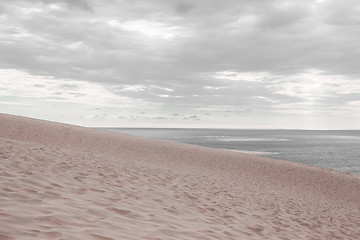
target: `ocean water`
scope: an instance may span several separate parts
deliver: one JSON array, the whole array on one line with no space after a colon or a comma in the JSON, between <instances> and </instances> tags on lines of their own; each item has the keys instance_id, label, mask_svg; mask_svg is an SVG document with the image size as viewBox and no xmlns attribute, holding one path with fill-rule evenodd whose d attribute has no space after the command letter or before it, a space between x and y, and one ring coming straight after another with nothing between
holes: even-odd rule
<instances>
[{"instance_id":1,"label":"ocean water","mask_svg":"<svg viewBox=\"0 0 360 240\"><path fill-rule=\"evenodd\" d=\"M107 130L139 136L178 142L197 145L213 148L224 149L248 153L301 163L322 167L329 168L351 173L360 174L360 130L244 130L222 129L191 129L147 128L107 128Z\"/></svg>"}]
</instances>

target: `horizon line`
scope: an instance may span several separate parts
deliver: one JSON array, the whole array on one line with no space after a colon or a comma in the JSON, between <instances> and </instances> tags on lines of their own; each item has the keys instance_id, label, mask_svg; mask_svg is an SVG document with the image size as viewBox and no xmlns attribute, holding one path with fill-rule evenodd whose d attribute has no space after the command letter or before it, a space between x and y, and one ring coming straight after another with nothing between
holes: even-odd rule
<instances>
[{"instance_id":1,"label":"horizon line","mask_svg":"<svg viewBox=\"0 0 360 240\"><path fill-rule=\"evenodd\" d=\"M204 128L198 127L91 127L89 128L104 129L196 129L201 130L199 129L208 130L285 130L304 131L360 131L360 129L307 129L287 128L225 128L217 127L219 128L203 127Z\"/></svg>"}]
</instances>

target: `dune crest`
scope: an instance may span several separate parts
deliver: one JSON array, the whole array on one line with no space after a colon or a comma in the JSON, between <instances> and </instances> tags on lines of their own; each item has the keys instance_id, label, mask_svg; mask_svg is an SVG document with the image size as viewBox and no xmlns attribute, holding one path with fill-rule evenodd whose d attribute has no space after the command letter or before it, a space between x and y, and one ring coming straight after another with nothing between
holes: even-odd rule
<instances>
[{"instance_id":1,"label":"dune crest","mask_svg":"<svg viewBox=\"0 0 360 240\"><path fill-rule=\"evenodd\" d=\"M212 149L189 145L142 138L69 125L15 116L0 114L0 240L15 239L357 239L360 235L360 176L341 172L234 152Z\"/></svg>"}]
</instances>

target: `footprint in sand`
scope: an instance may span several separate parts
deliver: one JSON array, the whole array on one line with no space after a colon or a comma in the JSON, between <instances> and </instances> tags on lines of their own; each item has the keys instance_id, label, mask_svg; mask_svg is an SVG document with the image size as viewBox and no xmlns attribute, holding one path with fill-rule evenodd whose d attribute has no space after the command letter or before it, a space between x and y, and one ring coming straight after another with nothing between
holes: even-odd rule
<instances>
[{"instance_id":1,"label":"footprint in sand","mask_svg":"<svg viewBox=\"0 0 360 240\"><path fill-rule=\"evenodd\" d=\"M111 238L99 235L95 234L90 234L94 239L101 240L113 240L115 239Z\"/></svg>"},{"instance_id":2,"label":"footprint in sand","mask_svg":"<svg viewBox=\"0 0 360 240\"><path fill-rule=\"evenodd\" d=\"M62 233L58 232L42 232L41 235L42 236L47 239L57 239L61 237L62 237Z\"/></svg>"},{"instance_id":3,"label":"footprint in sand","mask_svg":"<svg viewBox=\"0 0 360 240\"><path fill-rule=\"evenodd\" d=\"M3 234L0 233L0 240L14 240L16 239L7 235Z\"/></svg>"}]
</instances>

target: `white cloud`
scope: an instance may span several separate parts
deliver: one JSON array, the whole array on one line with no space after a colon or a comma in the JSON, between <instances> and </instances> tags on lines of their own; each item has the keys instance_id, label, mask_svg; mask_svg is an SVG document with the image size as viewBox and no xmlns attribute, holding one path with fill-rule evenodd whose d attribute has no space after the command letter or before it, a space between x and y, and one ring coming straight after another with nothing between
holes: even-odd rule
<instances>
[{"instance_id":1,"label":"white cloud","mask_svg":"<svg viewBox=\"0 0 360 240\"><path fill-rule=\"evenodd\" d=\"M131 105L135 103L135 101L129 98L116 95L111 92L105 85L89 82L70 79L59 79L47 76L36 76L28 74L28 73L13 69L0 69L0 94L2 98L7 97L14 97L28 99L42 99L45 101L66 102L71 103L80 103L90 105L103 105L108 106L120 104L125 105L129 104ZM11 104L19 104L14 102Z\"/></svg>"},{"instance_id":2,"label":"white cloud","mask_svg":"<svg viewBox=\"0 0 360 240\"><path fill-rule=\"evenodd\" d=\"M146 37L163 39L165 40L169 40L179 35L179 27L175 26L171 26L167 24L159 22L150 21L145 19L135 20L130 20L122 22L119 21L115 19L106 21L110 26L115 27L122 29L126 31L138 33Z\"/></svg>"},{"instance_id":3,"label":"white cloud","mask_svg":"<svg viewBox=\"0 0 360 240\"><path fill-rule=\"evenodd\" d=\"M359 106L360 108L360 101L350 101L349 104L353 106Z\"/></svg>"},{"instance_id":4,"label":"white cloud","mask_svg":"<svg viewBox=\"0 0 360 240\"><path fill-rule=\"evenodd\" d=\"M265 72L246 72L226 71L219 71L221 72L216 72L214 78L225 80L240 81L261 81L271 76L269 73Z\"/></svg>"},{"instance_id":5,"label":"white cloud","mask_svg":"<svg viewBox=\"0 0 360 240\"><path fill-rule=\"evenodd\" d=\"M204 89L214 90L218 90L226 88L224 87L209 86L204 86Z\"/></svg>"},{"instance_id":6,"label":"white cloud","mask_svg":"<svg viewBox=\"0 0 360 240\"><path fill-rule=\"evenodd\" d=\"M158 89L168 92L174 92L174 90L169 88L160 87L156 86L152 86L151 88Z\"/></svg>"},{"instance_id":7,"label":"white cloud","mask_svg":"<svg viewBox=\"0 0 360 240\"><path fill-rule=\"evenodd\" d=\"M287 76L277 77L276 84L272 85L271 88L276 89L275 93L311 100L314 99L330 97L335 95L344 94L351 94L356 93L360 94L360 79L354 79L343 75L339 75L327 74L319 70L315 69L311 69L301 73Z\"/></svg>"},{"instance_id":8,"label":"white cloud","mask_svg":"<svg viewBox=\"0 0 360 240\"><path fill-rule=\"evenodd\" d=\"M123 85L125 86L121 86L119 91L124 92L142 92L146 90L146 86L142 85Z\"/></svg>"}]
</instances>

